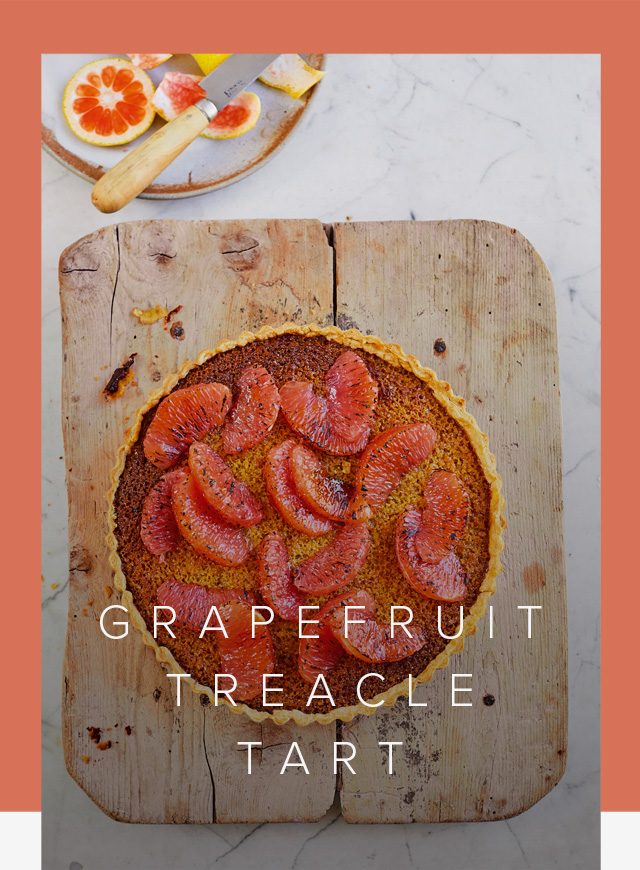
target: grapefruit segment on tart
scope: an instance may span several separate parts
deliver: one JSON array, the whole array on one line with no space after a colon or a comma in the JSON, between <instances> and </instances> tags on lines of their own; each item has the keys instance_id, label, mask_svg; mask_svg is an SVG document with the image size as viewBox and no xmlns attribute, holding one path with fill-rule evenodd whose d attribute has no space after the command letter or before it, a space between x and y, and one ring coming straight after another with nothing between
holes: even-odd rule
<instances>
[{"instance_id":1,"label":"grapefruit segment on tart","mask_svg":"<svg viewBox=\"0 0 640 870\"><path fill-rule=\"evenodd\" d=\"M414 507L407 506L398 519L396 528L395 543L398 565L409 584L420 594L427 598L451 602L463 600L467 594L468 578L456 554L451 551L438 563L434 564L423 561L417 552L416 541L417 535L422 527L422 513Z\"/></svg>"},{"instance_id":2,"label":"grapefruit segment on tart","mask_svg":"<svg viewBox=\"0 0 640 870\"><path fill-rule=\"evenodd\" d=\"M303 626L305 637L300 637L298 667L301 677L312 684L320 674L326 674L336 666L345 654L345 650L335 638L328 624L328 617L336 608L347 605L363 609L350 611L352 618L358 618L362 615L374 616L377 606L374 598L365 590L356 590L333 598L321 607L316 614L311 611L306 611L306 618L315 621ZM313 637L308 635L318 635Z\"/></svg>"},{"instance_id":3,"label":"grapefruit segment on tart","mask_svg":"<svg viewBox=\"0 0 640 870\"><path fill-rule=\"evenodd\" d=\"M290 465L293 481L297 492L308 507L315 513L330 520L341 521L348 520L347 514L352 496L352 488L339 479L330 476L322 465L318 457L313 452L301 445L296 445L292 450L290 456Z\"/></svg>"},{"instance_id":4,"label":"grapefruit segment on tart","mask_svg":"<svg viewBox=\"0 0 640 870\"><path fill-rule=\"evenodd\" d=\"M255 525L263 519L263 514L259 503L246 484L235 477L230 469L216 451L202 442L195 442L189 449L189 468L196 484L207 502L221 518L231 524L247 527Z\"/></svg>"},{"instance_id":5,"label":"grapefruit segment on tart","mask_svg":"<svg viewBox=\"0 0 640 870\"><path fill-rule=\"evenodd\" d=\"M278 616L287 621L297 622L299 617L299 607L305 604L307 599L293 584L292 573L287 550L283 538L276 530L265 536L261 542L258 551L258 581L261 594L266 603L271 607Z\"/></svg>"},{"instance_id":6,"label":"grapefruit segment on tart","mask_svg":"<svg viewBox=\"0 0 640 870\"><path fill-rule=\"evenodd\" d=\"M225 522L211 507L204 498L191 475L179 482L173 487L172 496L173 508L178 527L183 537L197 553L217 564L227 566L237 566L245 561L252 549L252 545L242 530Z\"/></svg>"},{"instance_id":7,"label":"grapefruit segment on tart","mask_svg":"<svg viewBox=\"0 0 640 870\"><path fill-rule=\"evenodd\" d=\"M234 601L243 601L250 604L254 604L254 598L251 593L240 588L212 588L199 585L195 583L186 583L173 579L163 581L157 592L157 605L172 608L176 615L173 625L200 632L213 606L218 608L222 605Z\"/></svg>"},{"instance_id":8,"label":"grapefruit segment on tart","mask_svg":"<svg viewBox=\"0 0 640 870\"><path fill-rule=\"evenodd\" d=\"M427 422L392 427L382 432L371 441L360 458L354 486L356 496L362 497L374 511L382 507L387 498L400 482L403 476L418 466L429 457L436 443L436 432Z\"/></svg>"},{"instance_id":9,"label":"grapefruit segment on tart","mask_svg":"<svg viewBox=\"0 0 640 870\"><path fill-rule=\"evenodd\" d=\"M280 407L280 398L276 384L269 372L261 364L244 368L237 380L238 393L225 422L222 432L224 452L228 454L237 453L253 447L262 441L272 429L276 421Z\"/></svg>"},{"instance_id":10,"label":"grapefruit segment on tart","mask_svg":"<svg viewBox=\"0 0 640 870\"><path fill-rule=\"evenodd\" d=\"M428 505L423 513L421 526L416 534L415 543L418 554L423 561L429 564L438 564L453 548L466 526L469 512L469 497L461 481L455 473L444 471L435 471L428 478L424 493Z\"/></svg>"},{"instance_id":11,"label":"grapefruit segment on tart","mask_svg":"<svg viewBox=\"0 0 640 870\"><path fill-rule=\"evenodd\" d=\"M144 438L144 451L146 458L158 468L166 469L174 465L187 450L192 443L199 440L214 428L222 424L229 408L231 391L220 383L202 383L180 389L167 396L159 405Z\"/></svg>"},{"instance_id":12,"label":"grapefruit segment on tart","mask_svg":"<svg viewBox=\"0 0 640 870\"><path fill-rule=\"evenodd\" d=\"M371 663L378 663L399 661L419 651L426 642L421 630L413 625L409 626L412 638L397 624L394 629L394 637L391 636L391 623L378 623L373 617L349 611L349 622L347 626L345 606L341 606L332 611L328 618L328 624L334 636L346 652L363 661Z\"/></svg>"},{"instance_id":13,"label":"grapefruit segment on tart","mask_svg":"<svg viewBox=\"0 0 640 870\"><path fill-rule=\"evenodd\" d=\"M309 442L325 452L338 455L348 455L361 452L367 444L377 397L377 386L360 357L350 350L339 356L325 375L326 398L314 392L312 383L302 381L286 382L280 389L281 404L284 415L291 428Z\"/></svg>"},{"instance_id":14,"label":"grapefruit segment on tart","mask_svg":"<svg viewBox=\"0 0 640 870\"><path fill-rule=\"evenodd\" d=\"M274 656L272 640L268 625L257 621L255 628L255 637L252 637L252 608L250 604L238 601L233 601L219 606L218 611L227 636L221 631L215 631L221 662L220 667L221 673L233 675L237 681L237 688L231 693L234 699L243 701L251 699L262 692L263 674L274 673Z\"/></svg>"},{"instance_id":15,"label":"grapefruit segment on tart","mask_svg":"<svg viewBox=\"0 0 640 870\"><path fill-rule=\"evenodd\" d=\"M294 484L290 466L290 455L297 443L292 440L287 440L281 444L273 447L268 452L263 468L263 474L269 499L283 519L294 529L311 537L316 537L328 533L334 526L329 520L313 512L301 499Z\"/></svg>"},{"instance_id":16,"label":"grapefruit segment on tart","mask_svg":"<svg viewBox=\"0 0 640 870\"><path fill-rule=\"evenodd\" d=\"M166 473L155 486L151 489L144 502L140 532L142 540L148 551L155 555L162 556L178 547L182 539L173 511L172 498L172 491L173 485L187 478L189 473L182 469L177 469Z\"/></svg>"},{"instance_id":17,"label":"grapefruit segment on tart","mask_svg":"<svg viewBox=\"0 0 640 870\"><path fill-rule=\"evenodd\" d=\"M365 563L370 544L370 535L365 522L344 526L337 532L334 539L324 547L298 564L294 576L294 582L297 587L308 594L321 596L333 593L352 582Z\"/></svg>"}]
</instances>

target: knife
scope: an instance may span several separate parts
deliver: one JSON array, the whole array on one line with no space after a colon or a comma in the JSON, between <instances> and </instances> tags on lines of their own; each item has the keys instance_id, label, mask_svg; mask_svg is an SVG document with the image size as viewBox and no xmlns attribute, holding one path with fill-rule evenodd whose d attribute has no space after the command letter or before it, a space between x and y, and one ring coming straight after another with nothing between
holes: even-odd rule
<instances>
[{"instance_id":1,"label":"knife","mask_svg":"<svg viewBox=\"0 0 640 870\"><path fill-rule=\"evenodd\" d=\"M102 213L112 213L122 208L146 188L208 125L227 104L257 78L280 55L274 54L234 54L199 82L207 96L188 108L142 143L99 179L92 189L92 203Z\"/></svg>"}]
</instances>

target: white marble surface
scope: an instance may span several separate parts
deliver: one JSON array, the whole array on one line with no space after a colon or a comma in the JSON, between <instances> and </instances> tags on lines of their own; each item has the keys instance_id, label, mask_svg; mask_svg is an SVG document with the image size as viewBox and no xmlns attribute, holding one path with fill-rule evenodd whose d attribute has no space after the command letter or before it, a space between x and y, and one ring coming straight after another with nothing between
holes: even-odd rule
<instances>
[{"instance_id":1,"label":"white marble surface","mask_svg":"<svg viewBox=\"0 0 640 870\"><path fill-rule=\"evenodd\" d=\"M599 132L600 65L598 56L402 56L333 56L314 109L282 153L252 177L218 193L176 202L135 201L118 216L122 220L149 218L318 218L324 221L402 219L483 218L515 226L535 245L550 269L556 286L564 427L565 496L570 632L570 733L567 772L559 786L529 811L508 821L470 825L347 826L336 805L321 823L310 825L129 827L104 817L65 772L61 749L60 702L67 595L67 530L60 416L60 326L56 264L63 247L111 221L91 207L89 186L43 154L43 577L44 867L59 870L119 870L123 868L248 870L252 868L437 868L444 870L591 868L598 867L599 789Z\"/></svg>"}]
</instances>

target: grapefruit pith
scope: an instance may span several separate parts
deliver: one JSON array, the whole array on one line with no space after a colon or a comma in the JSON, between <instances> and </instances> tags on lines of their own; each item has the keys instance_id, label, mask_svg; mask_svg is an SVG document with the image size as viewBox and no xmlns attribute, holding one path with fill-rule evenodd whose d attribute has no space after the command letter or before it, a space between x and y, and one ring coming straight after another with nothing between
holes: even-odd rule
<instances>
[{"instance_id":1,"label":"grapefruit pith","mask_svg":"<svg viewBox=\"0 0 640 870\"><path fill-rule=\"evenodd\" d=\"M131 141L146 131L153 121L155 110L152 102L154 91L153 83L146 73L129 61L120 57L94 61L81 68L71 79L65 89L63 100L63 114L70 128L78 137L92 144L103 146L120 145Z\"/></svg>"},{"instance_id":2,"label":"grapefruit pith","mask_svg":"<svg viewBox=\"0 0 640 870\"><path fill-rule=\"evenodd\" d=\"M259 78L263 83L283 90L295 98L299 98L326 74L322 71L317 70L307 64L298 54L282 54L263 72Z\"/></svg>"},{"instance_id":3,"label":"grapefruit pith","mask_svg":"<svg viewBox=\"0 0 640 870\"><path fill-rule=\"evenodd\" d=\"M153 103L156 110L163 119L169 121L177 117L186 109L207 96L206 92L199 84L203 77L174 71L166 73L155 93ZM251 130L257 122L261 109L260 99L257 95L249 92L242 92L225 106L210 123L201 135L208 138L221 139L235 138Z\"/></svg>"}]
</instances>

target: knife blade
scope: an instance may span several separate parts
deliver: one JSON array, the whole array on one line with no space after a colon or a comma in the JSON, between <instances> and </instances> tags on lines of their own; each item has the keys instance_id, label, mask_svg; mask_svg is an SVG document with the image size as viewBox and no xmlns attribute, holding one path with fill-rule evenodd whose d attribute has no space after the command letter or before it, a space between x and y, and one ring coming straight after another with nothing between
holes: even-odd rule
<instances>
[{"instance_id":1,"label":"knife blade","mask_svg":"<svg viewBox=\"0 0 640 870\"><path fill-rule=\"evenodd\" d=\"M252 83L279 55L270 54L236 54L231 56L198 83L207 93L206 101L212 105L216 111L208 120L212 120L216 113L220 111L236 96ZM207 106L200 106L204 99L195 104L204 112L210 111Z\"/></svg>"},{"instance_id":2,"label":"knife blade","mask_svg":"<svg viewBox=\"0 0 640 870\"><path fill-rule=\"evenodd\" d=\"M104 213L112 213L119 210L145 189L208 125L223 108L252 82L276 59L279 55L232 55L199 82L200 86L205 90L207 96L185 110L138 146L98 180L92 189L92 202L97 209Z\"/></svg>"}]
</instances>

